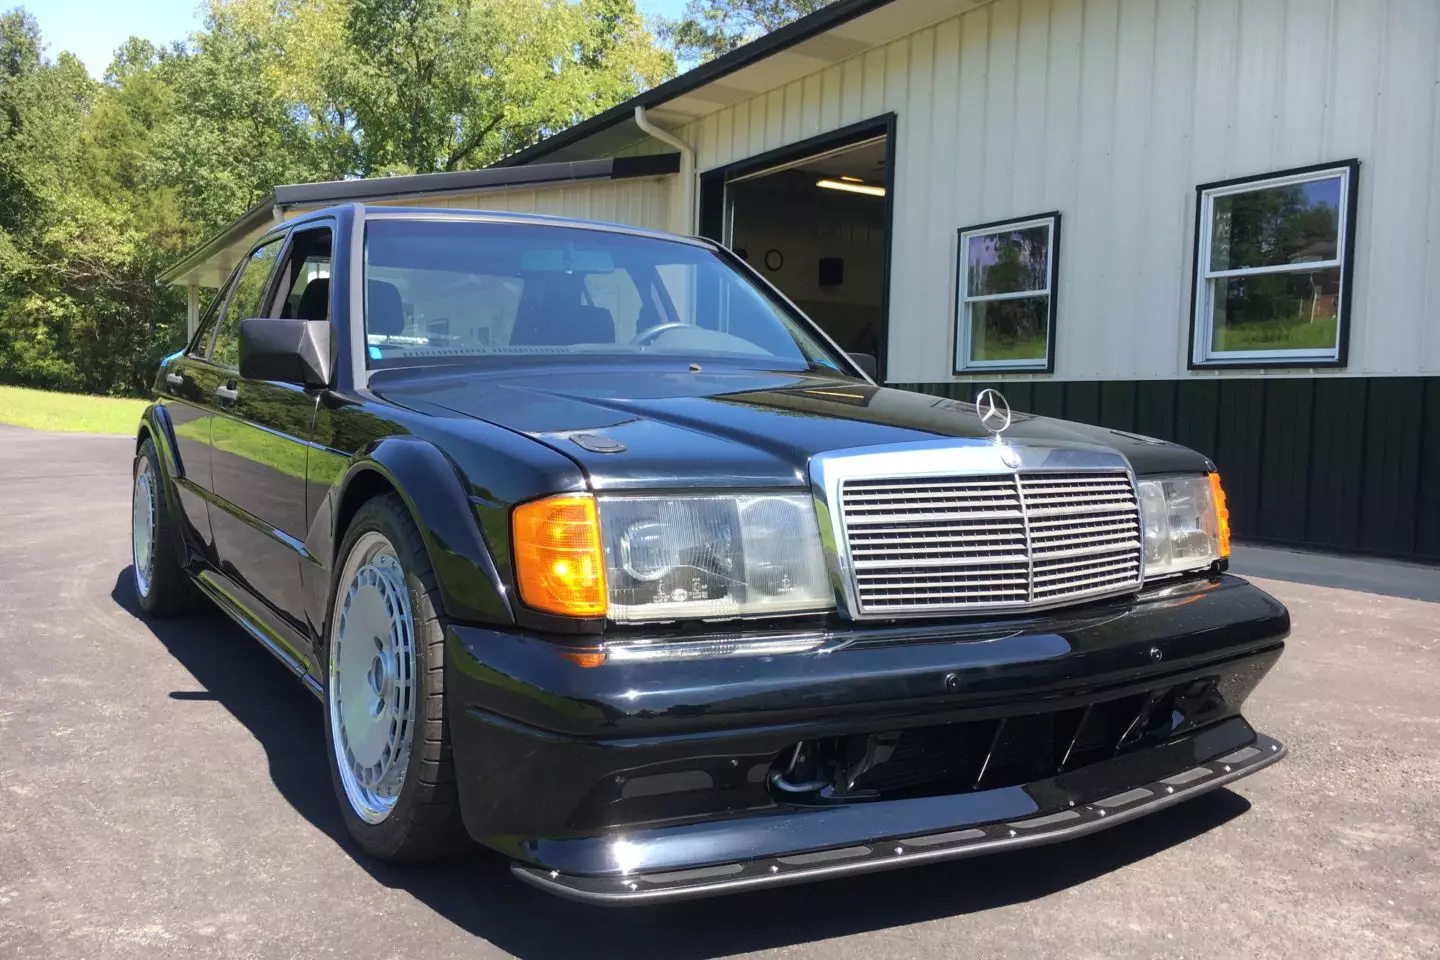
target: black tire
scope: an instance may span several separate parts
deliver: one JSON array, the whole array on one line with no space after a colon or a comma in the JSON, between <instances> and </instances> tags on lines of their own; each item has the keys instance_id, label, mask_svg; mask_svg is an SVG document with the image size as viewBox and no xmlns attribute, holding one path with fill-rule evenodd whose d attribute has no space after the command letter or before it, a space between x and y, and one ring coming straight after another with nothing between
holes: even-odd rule
<instances>
[{"instance_id":1,"label":"black tire","mask_svg":"<svg viewBox=\"0 0 1440 960\"><path fill-rule=\"evenodd\" d=\"M204 607L204 597L185 569L180 537L171 508L167 480L153 441L147 437L139 447L132 468L132 489L141 483L142 472L148 472L152 483L150 501L153 511L148 579L142 573L140 551L137 546L135 513L140 507L139 498L132 495L132 583L138 603L146 613L156 617L179 616L193 613Z\"/></svg>"},{"instance_id":2,"label":"black tire","mask_svg":"<svg viewBox=\"0 0 1440 960\"><path fill-rule=\"evenodd\" d=\"M471 846L461 820L458 786L453 766L444 694L445 623L441 617L438 586L421 534L400 497L392 494L373 498L361 506L349 525L335 562L324 657L326 753L333 787L347 828L363 852L390 862L432 860L455 855ZM340 618L338 614L347 584L341 582L357 542L373 531L388 540L400 562L408 592L414 631L415 669L415 711L408 765L393 807L378 824L365 820L356 811L341 779L331 694L332 674L329 663Z\"/></svg>"}]
</instances>

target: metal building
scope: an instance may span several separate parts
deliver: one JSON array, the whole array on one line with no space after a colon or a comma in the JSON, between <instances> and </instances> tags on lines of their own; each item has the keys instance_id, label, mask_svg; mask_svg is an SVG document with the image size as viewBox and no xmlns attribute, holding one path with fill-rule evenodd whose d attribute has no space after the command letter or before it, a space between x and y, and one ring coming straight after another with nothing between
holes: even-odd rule
<instances>
[{"instance_id":1,"label":"metal building","mask_svg":"<svg viewBox=\"0 0 1440 960\"><path fill-rule=\"evenodd\" d=\"M276 188L273 196L170 272L171 283L217 285L272 216L344 200L524 210L613 220L710 236L730 245L850 349L877 354L884 382L965 400L983 385L1000 386L1015 407L1180 441L1211 454L1225 475L1237 534L1252 539L1440 561L1440 187L1440 3L1419 0L842 0L546 140L484 172Z\"/></svg>"}]
</instances>

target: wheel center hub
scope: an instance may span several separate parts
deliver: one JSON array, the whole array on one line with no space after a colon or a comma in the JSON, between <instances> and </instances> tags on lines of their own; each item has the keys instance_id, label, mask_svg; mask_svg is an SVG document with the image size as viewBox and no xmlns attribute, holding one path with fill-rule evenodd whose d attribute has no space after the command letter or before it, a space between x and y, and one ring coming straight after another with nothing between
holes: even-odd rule
<instances>
[{"instance_id":1,"label":"wheel center hub","mask_svg":"<svg viewBox=\"0 0 1440 960\"><path fill-rule=\"evenodd\" d=\"M382 657L378 653L373 659L367 676L372 693L378 697L382 696L388 677Z\"/></svg>"}]
</instances>

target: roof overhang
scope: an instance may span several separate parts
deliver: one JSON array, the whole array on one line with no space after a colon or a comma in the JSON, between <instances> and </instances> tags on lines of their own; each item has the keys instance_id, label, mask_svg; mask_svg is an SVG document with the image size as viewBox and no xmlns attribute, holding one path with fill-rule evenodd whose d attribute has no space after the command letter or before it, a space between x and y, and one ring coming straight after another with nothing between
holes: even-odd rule
<instances>
[{"instance_id":1,"label":"roof overhang","mask_svg":"<svg viewBox=\"0 0 1440 960\"><path fill-rule=\"evenodd\" d=\"M445 173L276 186L247 211L160 275L162 283L219 287L250 246L278 222L293 214L343 203L373 203L392 200L420 201L435 197L477 194L575 182L662 176L679 172L679 158L675 153L654 156L545 163L513 168L493 168Z\"/></svg>"},{"instance_id":2,"label":"roof overhang","mask_svg":"<svg viewBox=\"0 0 1440 960\"><path fill-rule=\"evenodd\" d=\"M612 154L647 136L634 124L635 107L644 107L652 120L674 129L725 108L779 88L832 65L860 55L943 20L949 19L992 0L837 0L827 6L716 59L703 64L629 100L500 161L496 166L511 167L543 161L571 160Z\"/></svg>"}]
</instances>

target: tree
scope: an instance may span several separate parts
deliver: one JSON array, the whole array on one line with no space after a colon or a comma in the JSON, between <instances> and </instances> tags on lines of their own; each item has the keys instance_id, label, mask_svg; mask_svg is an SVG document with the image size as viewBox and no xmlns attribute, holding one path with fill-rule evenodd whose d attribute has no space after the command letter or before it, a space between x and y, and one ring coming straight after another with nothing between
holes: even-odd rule
<instances>
[{"instance_id":1,"label":"tree","mask_svg":"<svg viewBox=\"0 0 1440 960\"><path fill-rule=\"evenodd\" d=\"M436 172L483 166L549 133L608 107L669 76L674 60L655 48L631 0L373 0L351 0L345 27L346 45L351 55L331 90L333 102L347 104L353 113L361 174Z\"/></svg>"},{"instance_id":2,"label":"tree","mask_svg":"<svg viewBox=\"0 0 1440 960\"><path fill-rule=\"evenodd\" d=\"M122 45L99 82L69 53L48 57L35 20L19 10L0 15L0 381L89 392L145 393L159 357L181 345L184 331L183 294L157 280L164 265L256 203L275 184L481 167L670 76L672 55L657 48L630 0L211 0L202 29L165 49L134 37Z\"/></svg>"},{"instance_id":3,"label":"tree","mask_svg":"<svg viewBox=\"0 0 1440 960\"><path fill-rule=\"evenodd\" d=\"M0 229L14 231L32 210L36 201L35 185L28 180L33 172L33 141L29 127L33 120L30 115L36 94L37 78L43 65L39 30L35 20L22 10L15 10L0 16Z\"/></svg>"},{"instance_id":4,"label":"tree","mask_svg":"<svg viewBox=\"0 0 1440 960\"><path fill-rule=\"evenodd\" d=\"M676 20L661 20L660 35L669 42L682 62L688 64L709 61L827 5L833 0L689 0L684 15Z\"/></svg>"},{"instance_id":5,"label":"tree","mask_svg":"<svg viewBox=\"0 0 1440 960\"><path fill-rule=\"evenodd\" d=\"M291 94L299 82L282 80L298 66L290 62L290 49L301 41L301 33L322 20L298 14L316 9L314 3L294 6L267 0L212 0L204 28L155 67L174 92L174 117L157 134L154 150L158 178L176 189L186 217L207 233L238 217L275 184L340 178L350 172L347 152L318 136L315 104L297 102Z\"/></svg>"}]
</instances>

